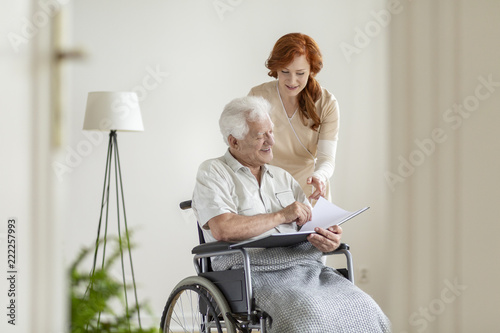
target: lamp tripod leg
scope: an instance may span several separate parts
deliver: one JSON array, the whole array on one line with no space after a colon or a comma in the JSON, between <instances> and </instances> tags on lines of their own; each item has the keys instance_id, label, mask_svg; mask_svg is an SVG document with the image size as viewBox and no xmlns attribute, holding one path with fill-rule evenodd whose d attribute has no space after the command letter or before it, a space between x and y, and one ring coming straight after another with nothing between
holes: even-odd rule
<instances>
[{"instance_id":1,"label":"lamp tripod leg","mask_svg":"<svg viewBox=\"0 0 500 333\"><path fill-rule=\"evenodd\" d=\"M113 141L115 149L115 177L116 189L117 203L118 225L118 233L120 246L120 250L122 269L122 277L125 295L125 300L127 308L127 318L128 316L128 299L126 291L126 283L124 267L124 263L121 233L119 213L120 207L120 200L122 205L124 226L124 231L129 257L132 279L133 288L137 313L139 327L142 329L139 305L138 300L132 256L131 251L131 247L128 228L126 214L125 203L121 170L121 169L116 132L113 137Z\"/></svg>"},{"instance_id":2,"label":"lamp tripod leg","mask_svg":"<svg viewBox=\"0 0 500 333\"><path fill-rule=\"evenodd\" d=\"M125 204L120 162L118 148L116 131L110 131L106 164L100 214L94 253L93 264L90 276L90 282L84 295L85 298L93 288L94 278L101 239L101 231L104 221L104 233L102 249L102 259L101 268L104 268L105 263L107 239L109 210L109 200L112 168L114 163L116 197L117 203L117 214L118 236L122 275L127 318L130 330L130 319L125 272L125 261L123 251L123 242L126 242L129 258L132 277L132 281L138 319L139 328L142 328L135 276L131 252L130 240L126 216ZM120 213L120 202L123 211L124 233L125 239L122 240L122 235ZM100 320L100 313L97 322L99 328Z\"/></svg>"}]
</instances>

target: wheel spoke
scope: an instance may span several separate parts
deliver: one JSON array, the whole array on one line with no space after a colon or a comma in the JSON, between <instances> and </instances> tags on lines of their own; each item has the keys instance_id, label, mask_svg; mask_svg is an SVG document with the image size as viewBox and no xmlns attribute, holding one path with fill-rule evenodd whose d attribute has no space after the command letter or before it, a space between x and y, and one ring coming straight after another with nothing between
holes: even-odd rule
<instances>
[{"instance_id":1,"label":"wheel spoke","mask_svg":"<svg viewBox=\"0 0 500 333\"><path fill-rule=\"evenodd\" d=\"M230 310L225 299L221 292L211 282L204 278L198 277L189 277L180 282L171 294L168 300L163 314L161 323L163 332L168 333L176 332L207 333L213 332L223 333L221 322L224 320L225 313ZM230 323L224 322L225 332L231 333L235 332L234 326Z\"/></svg>"}]
</instances>

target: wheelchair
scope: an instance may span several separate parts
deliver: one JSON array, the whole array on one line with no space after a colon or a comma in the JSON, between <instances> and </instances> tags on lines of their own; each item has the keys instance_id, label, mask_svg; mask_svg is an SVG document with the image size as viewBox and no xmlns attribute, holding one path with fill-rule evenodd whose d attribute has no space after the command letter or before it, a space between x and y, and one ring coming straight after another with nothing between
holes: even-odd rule
<instances>
[{"instance_id":1,"label":"wheelchair","mask_svg":"<svg viewBox=\"0 0 500 333\"><path fill-rule=\"evenodd\" d=\"M215 242L205 243L202 230L197 223L200 244L192 249L193 261L197 275L188 277L179 282L169 296L161 318L160 326L161 332L168 333L186 332L251 333L253 329L262 333L266 333L267 323L273 321L265 311L256 307L253 295L249 253L244 246L227 242ZM224 271L212 271L210 257L236 254L241 255L243 260L243 268ZM344 255L346 260L346 268L336 269L354 284L352 257L347 244L342 243L337 250L324 255ZM184 210L191 208L191 200L180 203L180 208Z\"/></svg>"}]
</instances>

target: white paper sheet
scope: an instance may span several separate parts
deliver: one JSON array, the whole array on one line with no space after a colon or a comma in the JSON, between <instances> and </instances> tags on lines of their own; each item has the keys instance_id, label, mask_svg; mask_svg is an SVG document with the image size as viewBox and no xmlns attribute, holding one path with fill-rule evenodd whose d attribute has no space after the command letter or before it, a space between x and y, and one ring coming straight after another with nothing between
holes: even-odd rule
<instances>
[{"instance_id":1,"label":"white paper sheet","mask_svg":"<svg viewBox=\"0 0 500 333\"><path fill-rule=\"evenodd\" d=\"M327 228L333 225L339 225L345 222L355 216L368 209L370 207L365 207L361 209L354 212L350 212L343 209L328 201L322 197L320 197L313 209L312 214L312 220L306 223L300 230L301 232L306 231L313 231L315 227Z\"/></svg>"}]
</instances>

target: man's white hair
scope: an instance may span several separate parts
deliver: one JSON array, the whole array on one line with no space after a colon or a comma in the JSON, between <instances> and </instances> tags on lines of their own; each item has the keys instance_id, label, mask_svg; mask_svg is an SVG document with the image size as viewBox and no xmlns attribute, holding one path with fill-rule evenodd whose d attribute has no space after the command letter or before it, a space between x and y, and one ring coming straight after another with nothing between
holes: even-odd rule
<instances>
[{"instance_id":1,"label":"man's white hair","mask_svg":"<svg viewBox=\"0 0 500 333\"><path fill-rule=\"evenodd\" d=\"M225 143L229 146L228 139L230 135L239 140L242 140L247 134L249 130L248 122L260 121L269 118L271 106L269 102L262 97L252 96L245 96L247 97L237 98L228 103L224 108L219 120L220 130Z\"/></svg>"}]
</instances>

